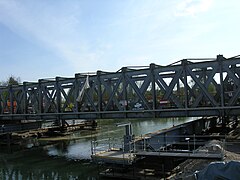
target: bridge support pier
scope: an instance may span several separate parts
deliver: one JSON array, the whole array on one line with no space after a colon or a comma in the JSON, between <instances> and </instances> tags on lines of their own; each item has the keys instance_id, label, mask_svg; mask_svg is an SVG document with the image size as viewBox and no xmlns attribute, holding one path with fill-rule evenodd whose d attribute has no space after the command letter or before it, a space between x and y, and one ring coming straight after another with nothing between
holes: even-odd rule
<instances>
[{"instance_id":1,"label":"bridge support pier","mask_svg":"<svg viewBox=\"0 0 240 180\"><path fill-rule=\"evenodd\" d=\"M66 124L68 127L68 122L67 124L66 120L62 119L58 119L54 120L53 126L54 125L55 126L64 127Z\"/></svg>"},{"instance_id":2,"label":"bridge support pier","mask_svg":"<svg viewBox=\"0 0 240 180\"><path fill-rule=\"evenodd\" d=\"M56 126L61 126L61 124L60 119L56 119L55 121L54 119L53 125Z\"/></svg>"},{"instance_id":3,"label":"bridge support pier","mask_svg":"<svg viewBox=\"0 0 240 180\"><path fill-rule=\"evenodd\" d=\"M11 134L9 133L6 134L7 146L10 147L11 143Z\"/></svg>"},{"instance_id":4,"label":"bridge support pier","mask_svg":"<svg viewBox=\"0 0 240 180\"><path fill-rule=\"evenodd\" d=\"M223 116L222 115L221 120L223 131L225 127L226 128L227 123L228 125L229 119L231 117L227 116Z\"/></svg>"}]
</instances>

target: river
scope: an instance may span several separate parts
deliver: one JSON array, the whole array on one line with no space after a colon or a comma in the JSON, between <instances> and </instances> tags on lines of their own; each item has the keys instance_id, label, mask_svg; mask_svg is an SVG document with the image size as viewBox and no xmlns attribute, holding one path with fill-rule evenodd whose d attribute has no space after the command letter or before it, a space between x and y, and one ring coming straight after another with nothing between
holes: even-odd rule
<instances>
[{"instance_id":1,"label":"river","mask_svg":"<svg viewBox=\"0 0 240 180\"><path fill-rule=\"evenodd\" d=\"M86 180L93 180L98 179L98 172L99 170L97 166L90 162L91 150L91 140L98 140L110 137L118 138L123 136L125 132L124 127L117 127L115 123L124 123L131 122L133 129L133 133L137 136L156 131L160 129L168 128L178 124L193 120L192 118L176 118L174 119L140 119L98 120L98 129L94 131L78 131L63 137L35 140L41 145L37 147L31 147L31 143L26 146L0 146L0 179L5 180L53 180L73 180L77 179Z\"/></svg>"}]
</instances>

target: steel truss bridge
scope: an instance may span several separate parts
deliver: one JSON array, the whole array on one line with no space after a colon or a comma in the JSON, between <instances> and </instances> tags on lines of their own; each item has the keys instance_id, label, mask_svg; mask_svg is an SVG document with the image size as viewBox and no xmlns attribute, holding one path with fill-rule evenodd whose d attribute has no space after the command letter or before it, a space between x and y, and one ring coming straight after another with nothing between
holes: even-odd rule
<instances>
[{"instance_id":1,"label":"steel truss bridge","mask_svg":"<svg viewBox=\"0 0 240 180\"><path fill-rule=\"evenodd\" d=\"M6 87L0 87L0 120L58 120L79 119L134 118L171 117L219 116L222 117L240 115L240 56L226 59L222 55L218 55L215 59L184 59L168 66L163 66L152 64L148 67L124 67L116 72L108 72L98 71L94 74L77 74L72 78L57 77L53 79L39 79L38 82L24 82L20 85L10 85Z\"/></svg>"}]
</instances>

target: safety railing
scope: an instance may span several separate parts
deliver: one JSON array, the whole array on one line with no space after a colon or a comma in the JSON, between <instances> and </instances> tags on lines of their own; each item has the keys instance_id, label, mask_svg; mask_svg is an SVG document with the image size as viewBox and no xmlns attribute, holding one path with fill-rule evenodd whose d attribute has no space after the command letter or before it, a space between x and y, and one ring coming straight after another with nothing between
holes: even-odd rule
<instances>
[{"instance_id":1,"label":"safety railing","mask_svg":"<svg viewBox=\"0 0 240 180\"><path fill-rule=\"evenodd\" d=\"M158 155L163 155L164 157L164 153L170 156L176 156L178 155L184 157L188 157L186 156L197 158L216 158L220 159L224 157L226 144L228 145L226 141L226 136L216 135L218 136L208 135L164 135L166 136L152 137L146 136L140 137L128 143L124 144L123 139L115 138L109 138L101 140L92 141L92 155L96 155L107 152L112 151L120 152L123 159L127 158L134 161L135 156L141 154L145 155L149 154ZM128 151L124 151L124 146L129 146Z\"/></svg>"},{"instance_id":2,"label":"safety railing","mask_svg":"<svg viewBox=\"0 0 240 180\"><path fill-rule=\"evenodd\" d=\"M134 153L152 152L156 152L161 153L161 152L176 153L201 154L212 154L219 155L219 157L223 157L226 144L226 136L222 135L212 136L214 135L198 135L192 134L194 135L162 135L150 137L148 136L144 136L139 138L133 142L131 143L134 143Z\"/></svg>"},{"instance_id":3,"label":"safety railing","mask_svg":"<svg viewBox=\"0 0 240 180\"><path fill-rule=\"evenodd\" d=\"M123 150L124 148L123 149L124 144L123 143L123 139L121 138L106 138L104 139L97 140L91 141L91 143L92 155L96 155L98 153L114 150Z\"/></svg>"}]
</instances>

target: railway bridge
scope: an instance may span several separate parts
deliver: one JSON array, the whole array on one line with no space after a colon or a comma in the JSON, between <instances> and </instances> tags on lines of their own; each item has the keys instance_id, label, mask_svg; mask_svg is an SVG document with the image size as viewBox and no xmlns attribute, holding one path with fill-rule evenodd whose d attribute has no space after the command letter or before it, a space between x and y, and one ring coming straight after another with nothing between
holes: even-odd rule
<instances>
[{"instance_id":1,"label":"railway bridge","mask_svg":"<svg viewBox=\"0 0 240 180\"><path fill-rule=\"evenodd\" d=\"M240 115L240 56L236 56L231 58L226 58L219 54L216 58L206 59L184 59L170 65L164 66L153 64L146 67L124 67L116 72L108 72L98 71L95 73L79 73L71 78L58 77L50 79L39 79L38 82L24 82L19 85L10 85L6 87L0 87L0 121L5 122L23 120L53 120L86 119L131 118L150 118L173 117L185 117L216 116L223 117Z\"/></svg>"}]
</instances>

